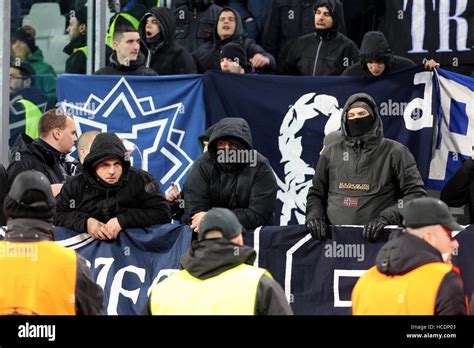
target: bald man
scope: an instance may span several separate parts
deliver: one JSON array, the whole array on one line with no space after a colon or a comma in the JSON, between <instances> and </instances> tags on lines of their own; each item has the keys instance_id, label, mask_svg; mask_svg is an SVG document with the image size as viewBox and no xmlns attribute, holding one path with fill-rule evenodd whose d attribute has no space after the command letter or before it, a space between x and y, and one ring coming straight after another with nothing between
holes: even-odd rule
<instances>
[{"instance_id":1,"label":"bald man","mask_svg":"<svg viewBox=\"0 0 474 348\"><path fill-rule=\"evenodd\" d=\"M78 158L82 166L85 158L90 151L90 149L91 145L95 138L100 132L96 131L90 131L83 133L79 138L77 144L77 148Z\"/></svg>"}]
</instances>

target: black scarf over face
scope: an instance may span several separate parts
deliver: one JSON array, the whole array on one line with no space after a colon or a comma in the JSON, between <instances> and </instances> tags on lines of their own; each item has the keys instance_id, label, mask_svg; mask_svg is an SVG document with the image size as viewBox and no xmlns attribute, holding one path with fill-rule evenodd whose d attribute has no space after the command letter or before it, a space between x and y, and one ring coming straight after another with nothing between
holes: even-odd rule
<instances>
[{"instance_id":1,"label":"black scarf over face","mask_svg":"<svg viewBox=\"0 0 474 348\"><path fill-rule=\"evenodd\" d=\"M367 115L366 117L353 119L348 119L347 122L347 131L349 136L354 137L358 137L364 135L372 126L374 122L373 116L372 118L371 115Z\"/></svg>"}]
</instances>

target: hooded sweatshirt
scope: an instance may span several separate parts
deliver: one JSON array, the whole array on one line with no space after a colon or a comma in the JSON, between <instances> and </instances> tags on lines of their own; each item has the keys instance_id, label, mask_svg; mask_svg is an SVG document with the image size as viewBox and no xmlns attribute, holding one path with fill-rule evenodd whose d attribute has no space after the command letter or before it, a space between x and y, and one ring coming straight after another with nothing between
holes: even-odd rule
<instances>
[{"instance_id":1,"label":"hooded sweatshirt","mask_svg":"<svg viewBox=\"0 0 474 348\"><path fill-rule=\"evenodd\" d=\"M143 228L158 224L170 223L170 213L169 206L154 177L142 170L131 167L127 151L117 136L113 133L102 133L97 136L91 146L90 152L84 160L83 173L73 178L65 183L58 197L57 210L54 220L55 225L64 227L80 233L87 232L87 219L91 217L105 223L116 216L122 229L133 228ZM118 158L122 164L122 173L117 183L111 184L104 181L96 174L95 169L98 164L110 158ZM71 207L71 201L76 203Z\"/></svg>"},{"instance_id":2,"label":"hooded sweatshirt","mask_svg":"<svg viewBox=\"0 0 474 348\"><path fill-rule=\"evenodd\" d=\"M160 75L190 74L198 72L191 55L186 49L175 42L176 21L172 12L166 8L158 8L154 7L140 20L139 30L141 41L141 52L146 56L145 66L154 70ZM150 39L146 39L146 24L147 20L151 15L157 19L160 31L156 36Z\"/></svg>"},{"instance_id":3,"label":"hooded sweatshirt","mask_svg":"<svg viewBox=\"0 0 474 348\"><path fill-rule=\"evenodd\" d=\"M136 61L130 61L130 65L123 65L118 62L116 52L113 52L110 58L110 62L108 66L102 68L95 72L96 75L127 75L150 76L157 76L157 73L152 69L145 67L145 58L143 54L139 52Z\"/></svg>"},{"instance_id":4,"label":"hooded sweatshirt","mask_svg":"<svg viewBox=\"0 0 474 348\"><path fill-rule=\"evenodd\" d=\"M365 34L360 49L360 61L347 68L342 75L345 76L362 76L371 77L373 76L368 69L367 63L372 60L380 61L385 63L385 69L381 75L386 75L395 72L404 70L415 66L415 63L409 59L393 55L388 43L383 33L378 31L373 31Z\"/></svg>"},{"instance_id":5,"label":"hooded sweatshirt","mask_svg":"<svg viewBox=\"0 0 474 348\"><path fill-rule=\"evenodd\" d=\"M26 57L26 61L31 64L35 72L38 77L35 78L35 85L42 91L46 94L51 105L55 105L56 95L56 74L52 66L44 61L42 50L37 47L30 55Z\"/></svg>"},{"instance_id":6,"label":"hooded sweatshirt","mask_svg":"<svg viewBox=\"0 0 474 348\"><path fill-rule=\"evenodd\" d=\"M202 211L207 211L213 207L224 207L233 211L245 229L250 229L265 225L269 225L273 223L277 186L273 171L267 159L253 149L250 129L246 121L240 118L224 118L217 123L211 135L207 152L200 156L193 164L184 186L185 213L183 217L184 222L190 221L193 215ZM231 140L245 150L252 150L246 154L251 154L253 158L250 162L229 164L220 163L216 147L217 140L224 138Z\"/></svg>"},{"instance_id":7,"label":"hooded sweatshirt","mask_svg":"<svg viewBox=\"0 0 474 348\"><path fill-rule=\"evenodd\" d=\"M426 191L412 154L405 146L395 141L384 138L382 123L375 102L369 95L362 93L351 96L347 101L342 112L341 125L342 135L341 139L329 145L323 150L318 162L312 185L308 192L306 208L306 221L313 218L326 218L329 224L338 225L364 225L371 220L380 216L385 218L389 224L399 224L398 204L400 200L406 201L419 197L426 196ZM348 109L357 100L361 100L367 103L373 111L374 120L370 129L360 136L354 137L348 135L346 118Z\"/></svg>"},{"instance_id":8,"label":"hooded sweatshirt","mask_svg":"<svg viewBox=\"0 0 474 348\"><path fill-rule=\"evenodd\" d=\"M239 246L224 238L219 238L193 242L192 247L181 257L181 267L186 270L194 277L203 280L218 276L224 272L243 264L252 265L256 257L255 251L251 248L247 246ZM255 306L255 315L289 315L293 314L290 308L280 285L274 280L264 274L258 283ZM150 307L149 304L145 310L144 314L150 314ZM251 289L242 289L242 291L248 291Z\"/></svg>"},{"instance_id":9,"label":"hooded sweatshirt","mask_svg":"<svg viewBox=\"0 0 474 348\"><path fill-rule=\"evenodd\" d=\"M338 9L334 1L322 0L318 0L314 7L314 12L320 7L326 6L331 11L333 22L333 26L329 29L315 29L312 33L301 36L294 43L289 50L286 61L284 72L290 75L308 75L312 76L321 75L331 75L336 76L341 74L347 67L355 62L359 60L359 51L357 45L343 34L339 32L339 26L343 21L342 13Z\"/></svg>"},{"instance_id":10,"label":"hooded sweatshirt","mask_svg":"<svg viewBox=\"0 0 474 348\"><path fill-rule=\"evenodd\" d=\"M422 266L432 263L442 263L443 259L439 251L417 236L407 233L393 232L388 242L382 247L377 256L376 261L376 267L379 272L389 277L398 276L402 276ZM439 284L426 284L426 286L433 286L438 288L435 302L434 315L465 315L467 311L466 300L463 288L462 280L456 271L450 270L443 278ZM379 299L376 284L371 284L376 295L368 300L379 304L383 306L386 300L381 293ZM420 297L424 297L423 289L419 288ZM363 289L359 289L360 297L364 296ZM416 298L407 298L406 301L416 301ZM388 283L392 278L387 278Z\"/></svg>"},{"instance_id":11,"label":"hooded sweatshirt","mask_svg":"<svg viewBox=\"0 0 474 348\"><path fill-rule=\"evenodd\" d=\"M235 25L236 25L234 33L231 37L224 39L220 38L217 31L218 21L216 21L213 32L214 42L208 42L203 44L192 54L198 68L199 73L203 73L208 70L220 70L220 53L224 45L228 43L233 42L240 44L246 52L249 60L257 53L262 54L270 60L269 64L261 68L257 69L257 72L273 72L276 67L275 60L272 55L268 53L252 39L248 38L243 38L243 28L241 19L238 12L229 7L225 7L217 14L217 20L223 12L228 11L233 12L236 19Z\"/></svg>"}]
</instances>

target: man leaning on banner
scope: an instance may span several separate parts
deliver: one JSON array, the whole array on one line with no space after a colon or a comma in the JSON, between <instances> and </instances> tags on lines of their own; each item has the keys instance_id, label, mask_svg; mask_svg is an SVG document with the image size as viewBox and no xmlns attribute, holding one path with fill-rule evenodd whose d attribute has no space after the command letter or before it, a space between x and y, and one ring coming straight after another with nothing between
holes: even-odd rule
<instances>
[{"instance_id":1,"label":"man leaning on banner","mask_svg":"<svg viewBox=\"0 0 474 348\"><path fill-rule=\"evenodd\" d=\"M363 236L367 239L374 241L386 225L399 224L398 203L426 195L426 191L412 154L404 145L384 137L382 123L374 100L368 94L354 94L348 99L342 112L341 130L342 138L324 149L318 162L312 185L307 195L306 214L306 225L314 239L326 239L326 223L334 225L364 225Z\"/></svg>"},{"instance_id":2,"label":"man leaning on banner","mask_svg":"<svg viewBox=\"0 0 474 348\"><path fill-rule=\"evenodd\" d=\"M119 138L113 133L102 133L97 135L91 146L90 153L86 156L83 166L83 173L65 183L58 198L57 212L54 219L54 225L67 228L79 233L88 233L94 238L103 240L116 239L120 231L129 228L142 228L170 222L171 216L169 205L154 177L142 170L131 167L129 154Z\"/></svg>"}]
</instances>

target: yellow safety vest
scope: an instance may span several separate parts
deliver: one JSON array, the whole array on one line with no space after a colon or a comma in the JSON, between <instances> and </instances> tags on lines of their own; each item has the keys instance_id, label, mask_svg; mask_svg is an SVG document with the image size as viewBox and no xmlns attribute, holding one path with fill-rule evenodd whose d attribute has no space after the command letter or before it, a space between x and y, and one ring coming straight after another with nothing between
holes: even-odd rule
<instances>
[{"instance_id":1,"label":"yellow safety vest","mask_svg":"<svg viewBox=\"0 0 474 348\"><path fill-rule=\"evenodd\" d=\"M370 269L359 279L354 288L352 294L352 313L355 315L435 315L436 298L439 287L445 275L453 269L451 265L440 262L432 262L424 265L402 275L387 275L379 272L375 265Z\"/></svg>"},{"instance_id":2,"label":"yellow safety vest","mask_svg":"<svg viewBox=\"0 0 474 348\"><path fill-rule=\"evenodd\" d=\"M86 46L82 46L84 47L75 48L73 49L73 53L75 53L79 51L83 52L86 57L87 57L88 53L88 47Z\"/></svg>"},{"instance_id":3,"label":"yellow safety vest","mask_svg":"<svg viewBox=\"0 0 474 348\"><path fill-rule=\"evenodd\" d=\"M108 32L107 32L105 41L107 45L111 48L113 48L113 37L114 35L116 22L119 17L120 16L127 20L137 31L139 26L140 21L133 16L129 14L124 12L125 13L118 13L115 17L110 26Z\"/></svg>"},{"instance_id":4,"label":"yellow safety vest","mask_svg":"<svg viewBox=\"0 0 474 348\"><path fill-rule=\"evenodd\" d=\"M25 118L26 122L25 127L25 133L33 139L37 139L39 136L39 121L42 115L41 111L35 104L28 100L24 99L17 100L17 102L23 105L25 110Z\"/></svg>"},{"instance_id":5,"label":"yellow safety vest","mask_svg":"<svg viewBox=\"0 0 474 348\"><path fill-rule=\"evenodd\" d=\"M18 314L29 315L76 315L75 298L77 263L77 257L74 251L61 246L51 241L31 242L16 242L0 241L0 315Z\"/></svg>"},{"instance_id":6,"label":"yellow safety vest","mask_svg":"<svg viewBox=\"0 0 474 348\"><path fill-rule=\"evenodd\" d=\"M152 291L150 300L151 314L156 315L254 315L258 283L263 275L271 277L270 273L264 269L259 268L244 264L241 264L214 277L203 280L193 277L188 271L184 270L174 273L162 282L157 284Z\"/></svg>"}]
</instances>

